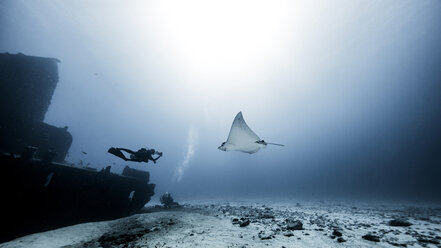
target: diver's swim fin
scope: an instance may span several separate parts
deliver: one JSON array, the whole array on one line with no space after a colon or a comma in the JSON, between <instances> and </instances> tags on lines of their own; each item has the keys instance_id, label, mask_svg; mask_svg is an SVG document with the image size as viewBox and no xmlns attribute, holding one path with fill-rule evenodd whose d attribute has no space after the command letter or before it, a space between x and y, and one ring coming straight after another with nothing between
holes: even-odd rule
<instances>
[{"instance_id":1,"label":"diver's swim fin","mask_svg":"<svg viewBox=\"0 0 441 248\"><path fill-rule=\"evenodd\" d=\"M126 161L127 161L127 159L121 151L113 147L112 147L108 149L108 153L110 153L116 156L121 158Z\"/></svg>"}]
</instances>

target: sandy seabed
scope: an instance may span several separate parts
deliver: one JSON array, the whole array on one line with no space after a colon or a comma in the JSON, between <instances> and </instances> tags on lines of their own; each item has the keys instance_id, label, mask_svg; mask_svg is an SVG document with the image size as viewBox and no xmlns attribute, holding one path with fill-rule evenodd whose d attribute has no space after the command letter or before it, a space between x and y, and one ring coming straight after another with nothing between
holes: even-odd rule
<instances>
[{"instance_id":1,"label":"sandy seabed","mask_svg":"<svg viewBox=\"0 0 441 248\"><path fill-rule=\"evenodd\" d=\"M63 247L68 248L91 247L127 247L131 248L150 247L434 247L441 248L441 207L436 205L382 204L343 203L316 201L294 203L218 202L195 202L184 204L182 208L166 209L155 207L145 208L141 213L117 220L81 224L26 236L0 245L1 248L24 247Z\"/></svg>"}]
</instances>

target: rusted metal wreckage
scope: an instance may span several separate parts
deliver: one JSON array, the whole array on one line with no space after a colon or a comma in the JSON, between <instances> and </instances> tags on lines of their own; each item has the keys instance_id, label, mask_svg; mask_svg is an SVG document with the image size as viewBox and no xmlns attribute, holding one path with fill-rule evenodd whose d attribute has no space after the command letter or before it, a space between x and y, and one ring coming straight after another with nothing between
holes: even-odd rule
<instances>
[{"instance_id":1,"label":"rusted metal wreckage","mask_svg":"<svg viewBox=\"0 0 441 248\"><path fill-rule=\"evenodd\" d=\"M48 108L58 80L57 59L0 53L0 172L1 222L0 242L4 242L24 235L79 223L112 219L126 216L141 209L153 196L155 185L149 183L149 172L141 171L126 167L121 175L110 173L110 166L98 171L94 169L66 164L64 160L72 142L72 137L65 127L60 128L52 126L43 122L44 116Z\"/></svg>"}]
</instances>

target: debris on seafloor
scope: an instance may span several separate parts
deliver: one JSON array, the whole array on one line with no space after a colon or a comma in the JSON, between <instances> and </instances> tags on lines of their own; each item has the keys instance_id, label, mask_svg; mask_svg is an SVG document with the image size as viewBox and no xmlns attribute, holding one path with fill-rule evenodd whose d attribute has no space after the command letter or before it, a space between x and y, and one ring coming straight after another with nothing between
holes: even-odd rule
<instances>
[{"instance_id":1,"label":"debris on seafloor","mask_svg":"<svg viewBox=\"0 0 441 248\"><path fill-rule=\"evenodd\" d=\"M176 203L170 193L166 192L166 193L160 196L160 201L162 205L166 208L172 208L181 207L181 206L177 201Z\"/></svg>"}]
</instances>

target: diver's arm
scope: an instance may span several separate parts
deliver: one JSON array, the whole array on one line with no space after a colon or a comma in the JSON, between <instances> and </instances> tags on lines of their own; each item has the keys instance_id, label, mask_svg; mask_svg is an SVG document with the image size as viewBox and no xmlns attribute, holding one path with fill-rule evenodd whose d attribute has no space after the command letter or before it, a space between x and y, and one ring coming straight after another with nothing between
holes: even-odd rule
<instances>
[{"instance_id":1,"label":"diver's arm","mask_svg":"<svg viewBox=\"0 0 441 248\"><path fill-rule=\"evenodd\" d=\"M158 155L158 157L157 158L153 158L152 160L155 164L156 162L156 161L163 155Z\"/></svg>"}]
</instances>

